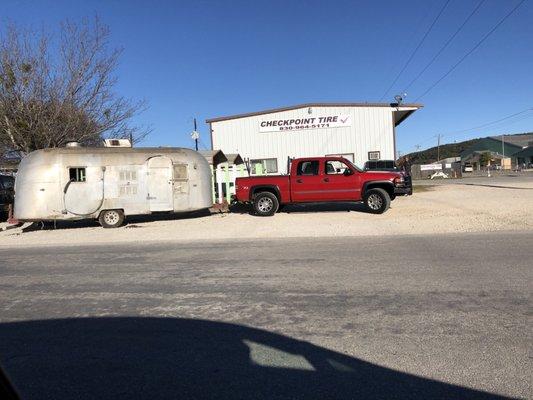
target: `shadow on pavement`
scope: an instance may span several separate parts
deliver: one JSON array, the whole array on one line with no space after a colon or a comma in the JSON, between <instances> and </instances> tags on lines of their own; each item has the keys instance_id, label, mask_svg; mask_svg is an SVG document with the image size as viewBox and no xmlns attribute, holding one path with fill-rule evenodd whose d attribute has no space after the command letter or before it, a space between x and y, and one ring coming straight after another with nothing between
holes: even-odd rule
<instances>
[{"instance_id":1,"label":"shadow on pavement","mask_svg":"<svg viewBox=\"0 0 533 400\"><path fill-rule=\"evenodd\" d=\"M331 202L329 203L308 203L284 205L279 211L281 213L305 213L328 212L349 212L351 211L367 213L368 212L365 206L362 202ZM230 206L230 213L249 214L254 215L252 206L237 203Z\"/></svg>"},{"instance_id":2,"label":"shadow on pavement","mask_svg":"<svg viewBox=\"0 0 533 400\"><path fill-rule=\"evenodd\" d=\"M134 227L140 227L134 225L140 223L145 223L157 221L180 220L207 217L211 215L210 209L204 209L196 211L179 213L169 212L165 212L142 215L138 215L126 216L123 228ZM23 232L26 232L42 230L67 229L74 229L92 227L101 227L97 220L93 219L83 219L85 220L69 221L56 221L56 223L50 221L42 222L37 222L24 229Z\"/></svg>"},{"instance_id":3,"label":"shadow on pavement","mask_svg":"<svg viewBox=\"0 0 533 400\"><path fill-rule=\"evenodd\" d=\"M165 318L122 318L89 318L31 321L0 324L0 360L23 399L217 399L493 399L502 397L396 371L284 336L238 325L200 320Z\"/></svg>"}]
</instances>

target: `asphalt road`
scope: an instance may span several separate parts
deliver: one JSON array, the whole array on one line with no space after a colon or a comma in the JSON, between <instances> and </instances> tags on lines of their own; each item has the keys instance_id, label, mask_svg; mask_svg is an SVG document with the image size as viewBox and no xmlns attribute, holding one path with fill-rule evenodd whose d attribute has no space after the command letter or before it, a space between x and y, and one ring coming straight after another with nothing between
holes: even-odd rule
<instances>
[{"instance_id":1,"label":"asphalt road","mask_svg":"<svg viewBox=\"0 0 533 400\"><path fill-rule=\"evenodd\" d=\"M533 233L521 233L473 234L368 238L326 238L185 244L167 244L64 247L0 250L0 360L24 399L117 398L265 398L369 398L398 399L532 397L531 308Z\"/></svg>"}]
</instances>

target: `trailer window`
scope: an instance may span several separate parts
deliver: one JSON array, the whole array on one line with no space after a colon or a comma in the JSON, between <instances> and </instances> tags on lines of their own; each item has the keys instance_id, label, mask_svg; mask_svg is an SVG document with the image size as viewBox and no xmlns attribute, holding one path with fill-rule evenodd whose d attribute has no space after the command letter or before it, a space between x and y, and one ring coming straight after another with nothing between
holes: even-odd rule
<instances>
[{"instance_id":1,"label":"trailer window","mask_svg":"<svg viewBox=\"0 0 533 400\"><path fill-rule=\"evenodd\" d=\"M174 173L174 181L187 181L188 179L187 164L175 164L173 165Z\"/></svg>"},{"instance_id":2,"label":"trailer window","mask_svg":"<svg viewBox=\"0 0 533 400\"><path fill-rule=\"evenodd\" d=\"M86 182L86 168L76 167L71 167L73 168L69 168L69 177L70 181L75 182Z\"/></svg>"}]
</instances>

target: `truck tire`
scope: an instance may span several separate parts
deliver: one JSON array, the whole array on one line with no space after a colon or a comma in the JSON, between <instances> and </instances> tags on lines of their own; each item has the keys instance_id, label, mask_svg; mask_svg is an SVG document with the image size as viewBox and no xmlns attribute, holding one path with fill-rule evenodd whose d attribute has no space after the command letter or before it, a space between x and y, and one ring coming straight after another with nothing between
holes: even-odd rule
<instances>
[{"instance_id":1,"label":"truck tire","mask_svg":"<svg viewBox=\"0 0 533 400\"><path fill-rule=\"evenodd\" d=\"M277 211L279 207L279 202L277 198L273 193L267 192L259 192L254 198L253 205L255 213L260 216L270 216L274 215Z\"/></svg>"},{"instance_id":2,"label":"truck tire","mask_svg":"<svg viewBox=\"0 0 533 400\"><path fill-rule=\"evenodd\" d=\"M122 210L105 210L100 213L98 220L103 228L116 228L121 227L123 223L125 218Z\"/></svg>"},{"instance_id":3,"label":"truck tire","mask_svg":"<svg viewBox=\"0 0 533 400\"><path fill-rule=\"evenodd\" d=\"M373 188L365 192L364 198L364 202L366 206L368 211L375 214L381 214L385 212L390 206L390 198L388 193L384 189L378 188Z\"/></svg>"}]
</instances>

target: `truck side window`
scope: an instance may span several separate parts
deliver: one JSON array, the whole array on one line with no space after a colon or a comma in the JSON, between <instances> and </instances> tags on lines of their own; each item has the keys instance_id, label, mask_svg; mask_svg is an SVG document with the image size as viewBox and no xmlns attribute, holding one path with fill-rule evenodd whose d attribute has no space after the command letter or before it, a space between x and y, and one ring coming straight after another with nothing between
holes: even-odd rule
<instances>
[{"instance_id":1,"label":"truck side window","mask_svg":"<svg viewBox=\"0 0 533 400\"><path fill-rule=\"evenodd\" d=\"M319 161L302 161L298 164L297 171L297 175L318 175L319 173Z\"/></svg>"},{"instance_id":2,"label":"truck side window","mask_svg":"<svg viewBox=\"0 0 533 400\"><path fill-rule=\"evenodd\" d=\"M75 182L86 182L86 168L84 167L73 167L69 168L69 177L70 181Z\"/></svg>"},{"instance_id":3,"label":"truck side window","mask_svg":"<svg viewBox=\"0 0 533 400\"><path fill-rule=\"evenodd\" d=\"M342 175L347 168L348 170L348 166L344 163L340 161L332 160L331 161L327 161L325 164L325 173L329 175Z\"/></svg>"}]
</instances>

